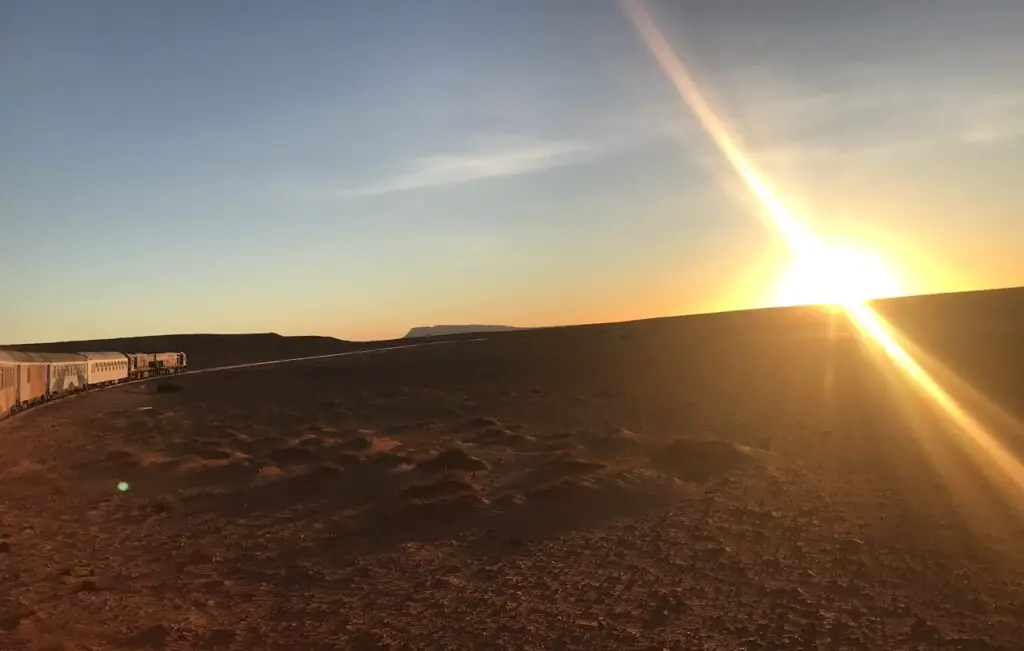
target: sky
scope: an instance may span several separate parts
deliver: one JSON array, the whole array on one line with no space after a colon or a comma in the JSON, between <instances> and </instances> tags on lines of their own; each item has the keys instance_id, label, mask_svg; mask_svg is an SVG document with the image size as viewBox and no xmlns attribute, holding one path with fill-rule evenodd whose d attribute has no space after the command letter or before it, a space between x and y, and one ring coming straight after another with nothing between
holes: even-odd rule
<instances>
[{"instance_id":1,"label":"sky","mask_svg":"<svg viewBox=\"0 0 1024 651\"><path fill-rule=\"evenodd\" d=\"M786 247L761 222L757 205L664 76L618 3L578 0L329 2L94 0L11 0L0 6L0 342L10 343L194 332L270 332L326 335L359 340L398 337L417 324L488 323L528 326L611 321L765 306L788 263ZM1024 285L1024 183L1024 39L1024 3L1014 0L867 0L855 2L649 1L655 20L714 108L788 206L816 231L879 255L910 294Z\"/></svg>"}]
</instances>

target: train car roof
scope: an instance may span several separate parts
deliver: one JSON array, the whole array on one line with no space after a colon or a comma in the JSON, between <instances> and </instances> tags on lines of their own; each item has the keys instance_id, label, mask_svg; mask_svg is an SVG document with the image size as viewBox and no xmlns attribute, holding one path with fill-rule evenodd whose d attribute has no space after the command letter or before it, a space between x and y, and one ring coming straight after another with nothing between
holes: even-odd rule
<instances>
[{"instance_id":1,"label":"train car roof","mask_svg":"<svg viewBox=\"0 0 1024 651\"><path fill-rule=\"evenodd\" d=\"M38 353L4 350L0 350L0 361L19 363L44 363L47 361Z\"/></svg>"},{"instance_id":2,"label":"train car roof","mask_svg":"<svg viewBox=\"0 0 1024 651\"><path fill-rule=\"evenodd\" d=\"M80 354L74 353L39 353L39 357L45 362L54 363L85 362L85 358Z\"/></svg>"},{"instance_id":3,"label":"train car roof","mask_svg":"<svg viewBox=\"0 0 1024 651\"><path fill-rule=\"evenodd\" d=\"M88 360L93 361L122 360L126 358L125 354L117 352L81 352L80 354Z\"/></svg>"}]
</instances>

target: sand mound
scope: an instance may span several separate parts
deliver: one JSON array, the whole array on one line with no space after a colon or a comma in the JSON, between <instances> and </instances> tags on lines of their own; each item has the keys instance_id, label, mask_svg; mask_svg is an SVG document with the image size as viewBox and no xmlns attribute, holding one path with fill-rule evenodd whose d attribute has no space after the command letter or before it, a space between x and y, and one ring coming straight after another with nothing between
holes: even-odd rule
<instances>
[{"instance_id":1,"label":"sand mound","mask_svg":"<svg viewBox=\"0 0 1024 651\"><path fill-rule=\"evenodd\" d=\"M293 440L293 445L316 451L322 450L333 446L339 442L336 439L318 434L308 434L303 436L298 437Z\"/></svg>"},{"instance_id":2,"label":"sand mound","mask_svg":"<svg viewBox=\"0 0 1024 651\"><path fill-rule=\"evenodd\" d=\"M213 448L205 448L198 454L201 458L212 461L229 459L237 456L237 452L219 447Z\"/></svg>"},{"instance_id":3,"label":"sand mound","mask_svg":"<svg viewBox=\"0 0 1024 651\"><path fill-rule=\"evenodd\" d=\"M178 464L175 470L177 475L186 481L192 486L213 485L225 485L243 482L252 477L258 470L247 462L244 457L235 457L219 460L210 460L194 457L185 457L178 460Z\"/></svg>"},{"instance_id":4,"label":"sand mound","mask_svg":"<svg viewBox=\"0 0 1024 651\"><path fill-rule=\"evenodd\" d=\"M156 450L125 446L127 447L116 447L108 451L99 459L91 459L74 465L75 469L83 470L89 468L102 468L104 472L125 472L174 462L178 458Z\"/></svg>"},{"instance_id":5,"label":"sand mound","mask_svg":"<svg viewBox=\"0 0 1024 651\"><path fill-rule=\"evenodd\" d=\"M164 394L169 393L178 393L184 391L185 389L182 385L171 382L161 382L155 386L155 392Z\"/></svg>"},{"instance_id":6,"label":"sand mound","mask_svg":"<svg viewBox=\"0 0 1024 651\"><path fill-rule=\"evenodd\" d=\"M333 447L345 450L367 453L379 453L386 452L400 446L401 442L393 438L376 436L362 429L359 435L342 440L336 443Z\"/></svg>"},{"instance_id":7,"label":"sand mound","mask_svg":"<svg viewBox=\"0 0 1024 651\"><path fill-rule=\"evenodd\" d=\"M333 463L321 463L294 475L286 477L280 477L275 480L275 485L286 491L293 496L298 496L312 492L320 491L324 485L342 475L343 469Z\"/></svg>"},{"instance_id":8,"label":"sand mound","mask_svg":"<svg viewBox=\"0 0 1024 651\"><path fill-rule=\"evenodd\" d=\"M470 435L467 439L475 443L484 444L499 443L504 441L509 434L507 430L501 427L488 427Z\"/></svg>"},{"instance_id":9,"label":"sand mound","mask_svg":"<svg viewBox=\"0 0 1024 651\"><path fill-rule=\"evenodd\" d=\"M280 467L292 465L298 465L307 463L313 458L314 453L309 449L292 445L289 445L267 452L265 456L272 464Z\"/></svg>"},{"instance_id":10,"label":"sand mound","mask_svg":"<svg viewBox=\"0 0 1024 651\"><path fill-rule=\"evenodd\" d=\"M340 449L363 451L368 450L372 447L376 437L364 435L350 438L344 439L337 444Z\"/></svg>"},{"instance_id":11,"label":"sand mound","mask_svg":"<svg viewBox=\"0 0 1024 651\"><path fill-rule=\"evenodd\" d=\"M545 450L552 452L576 452L584 449L582 445L574 441L563 439L557 439L546 442L542 447Z\"/></svg>"},{"instance_id":12,"label":"sand mound","mask_svg":"<svg viewBox=\"0 0 1024 651\"><path fill-rule=\"evenodd\" d=\"M400 497L405 500L427 500L441 498L449 498L457 495L470 494L479 494L480 492L477 486L462 477L446 477L430 483L413 485L406 488L401 492Z\"/></svg>"},{"instance_id":13,"label":"sand mound","mask_svg":"<svg viewBox=\"0 0 1024 651\"><path fill-rule=\"evenodd\" d=\"M571 452L562 452L544 462L536 472L536 478L541 481L551 481L574 477L586 476L604 470L608 467L605 463L593 461L583 458Z\"/></svg>"},{"instance_id":14,"label":"sand mound","mask_svg":"<svg viewBox=\"0 0 1024 651\"><path fill-rule=\"evenodd\" d=\"M498 421L494 419L486 417L477 417L471 419L464 424L463 428L470 431L492 428L502 428L502 424Z\"/></svg>"},{"instance_id":15,"label":"sand mound","mask_svg":"<svg viewBox=\"0 0 1024 651\"><path fill-rule=\"evenodd\" d=\"M428 459L417 463L418 469L430 472L447 472L456 471L471 472L486 471L490 467L484 460L471 456L461 448L449 448Z\"/></svg>"},{"instance_id":16,"label":"sand mound","mask_svg":"<svg viewBox=\"0 0 1024 651\"><path fill-rule=\"evenodd\" d=\"M528 500L559 498L574 498L586 494L593 494L598 489L594 482L584 478L574 477L563 477L552 481L541 483L526 492L525 497Z\"/></svg>"},{"instance_id":17,"label":"sand mound","mask_svg":"<svg viewBox=\"0 0 1024 651\"><path fill-rule=\"evenodd\" d=\"M478 445L496 445L514 448L520 447L533 441L533 438L518 432L512 432L505 428L499 427L488 427L467 437L466 441Z\"/></svg>"},{"instance_id":18,"label":"sand mound","mask_svg":"<svg viewBox=\"0 0 1024 651\"><path fill-rule=\"evenodd\" d=\"M701 481L720 476L749 464L752 460L750 454L731 443L720 441L706 441L682 438L678 438L654 451L649 455L651 466L660 471L681 479Z\"/></svg>"},{"instance_id":19,"label":"sand mound","mask_svg":"<svg viewBox=\"0 0 1024 651\"><path fill-rule=\"evenodd\" d=\"M450 497L426 500L414 500L403 503L397 513L400 517L410 519L424 519L435 525L443 522L466 517L476 514L488 505L488 501L476 492L460 494Z\"/></svg>"},{"instance_id":20,"label":"sand mound","mask_svg":"<svg viewBox=\"0 0 1024 651\"><path fill-rule=\"evenodd\" d=\"M496 532L492 538L537 541L556 538L573 531L584 531L622 517L642 517L662 507L673 496L672 482L660 473L638 469L615 472L608 470L588 476L568 476L546 481L538 481L522 486L520 490L503 493L492 502L493 508L488 526ZM492 552L503 553L508 551L504 545L495 546L484 543L483 548Z\"/></svg>"},{"instance_id":21,"label":"sand mound","mask_svg":"<svg viewBox=\"0 0 1024 651\"><path fill-rule=\"evenodd\" d=\"M274 436L266 436L268 437L252 438L247 441L237 440L232 444L246 454L256 457L261 457L272 451L281 447L282 443L281 438Z\"/></svg>"},{"instance_id":22,"label":"sand mound","mask_svg":"<svg viewBox=\"0 0 1024 651\"><path fill-rule=\"evenodd\" d=\"M529 444L536 441L533 437L516 432L511 432L505 438L504 445L511 448L518 448Z\"/></svg>"},{"instance_id":23,"label":"sand mound","mask_svg":"<svg viewBox=\"0 0 1024 651\"><path fill-rule=\"evenodd\" d=\"M348 468L358 466L364 462L364 458L360 455L352 452L343 451L329 456L331 462L335 463L342 467Z\"/></svg>"},{"instance_id":24,"label":"sand mound","mask_svg":"<svg viewBox=\"0 0 1024 651\"><path fill-rule=\"evenodd\" d=\"M584 443L586 447L600 454L616 455L626 453L635 453L640 451L640 437L632 431L623 429L599 434L585 438Z\"/></svg>"},{"instance_id":25,"label":"sand mound","mask_svg":"<svg viewBox=\"0 0 1024 651\"><path fill-rule=\"evenodd\" d=\"M493 505L499 509L509 509L519 507L525 503L525 496L515 491L502 494L493 500Z\"/></svg>"},{"instance_id":26,"label":"sand mound","mask_svg":"<svg viewBox=\"0 0 1024 651\"><path fill-rule=\"evenodd\" d=\"M135 460L135 455L133 452L126 449L114 449L105 454L103 460L109 463L133 463Z\"/></svg>"},{"instance_id":27,"label":"sand mound","mask_svg":"<svg viewBox=\"0 0 1024 651\"><path fill-rule=\"evenodd\" d=\"M415 460L411 457L402 454L398 454L391 452L382 452L365 458L364 461L370 467L379 469L398 470L404 468L411 468L415 466Z\"/></svg>"}]
</instances>

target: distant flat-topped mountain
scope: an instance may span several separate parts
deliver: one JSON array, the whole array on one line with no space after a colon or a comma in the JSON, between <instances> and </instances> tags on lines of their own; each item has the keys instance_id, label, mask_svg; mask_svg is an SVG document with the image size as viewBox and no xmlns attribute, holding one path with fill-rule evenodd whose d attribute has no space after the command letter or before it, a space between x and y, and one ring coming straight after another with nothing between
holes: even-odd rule
<instances>
[{"instance_id":1,"label":"distant flat-topped mountain","mask_svg":"<svg viewBox=\"0 0 1024 651\"><path fill-rule=\"evenodd\" d=\"M405 336L405 338L428 337L446 335L461 334L483 332L494 332L527 329L510 326L496 325L438 325L436 326L427 326L413 327Z\"/></svg>"}]
</instances>

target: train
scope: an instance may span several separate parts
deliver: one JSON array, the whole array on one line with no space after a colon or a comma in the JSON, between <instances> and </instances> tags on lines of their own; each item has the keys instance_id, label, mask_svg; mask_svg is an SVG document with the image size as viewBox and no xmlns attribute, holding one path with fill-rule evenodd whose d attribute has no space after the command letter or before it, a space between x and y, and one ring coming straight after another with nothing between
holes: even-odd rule
<instances>
[{"instance_id":1,"label":"train","mask_svg":"<svg viewBox=\"0 0 1024 651\"><path fill-rule=\"evenodd\" d=\"M98 387L110 386L157 376L179 374L187 369L187 355L181 352L133 353L108 352L53 353L0 350L0 420L32 406Z\"/></svg>"}]
</instances>

